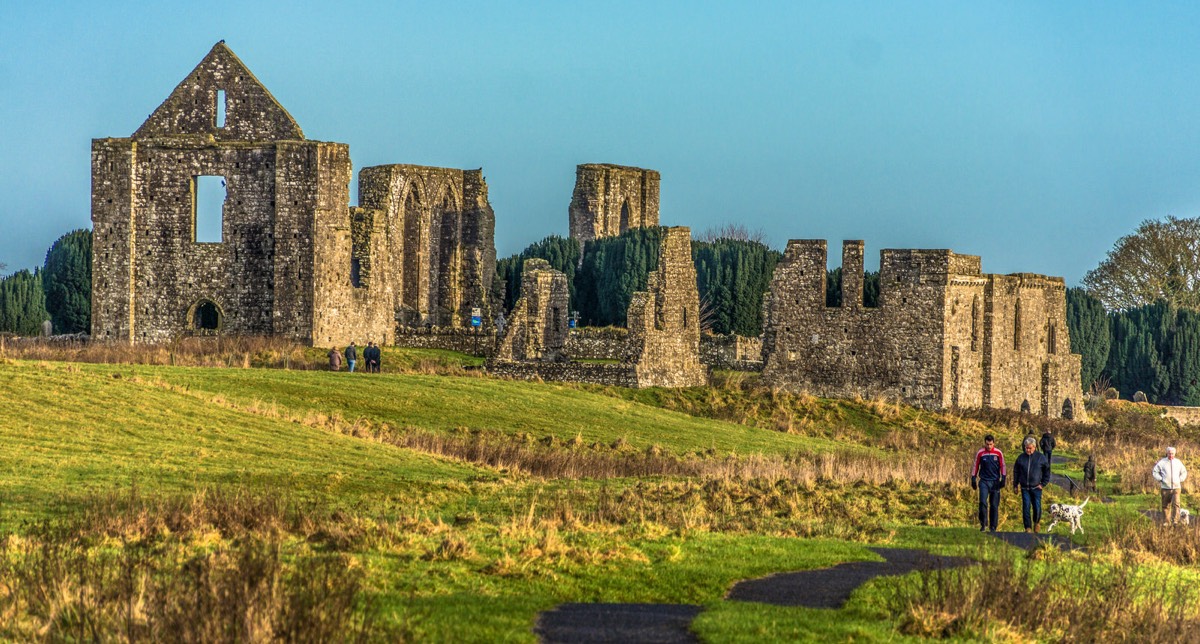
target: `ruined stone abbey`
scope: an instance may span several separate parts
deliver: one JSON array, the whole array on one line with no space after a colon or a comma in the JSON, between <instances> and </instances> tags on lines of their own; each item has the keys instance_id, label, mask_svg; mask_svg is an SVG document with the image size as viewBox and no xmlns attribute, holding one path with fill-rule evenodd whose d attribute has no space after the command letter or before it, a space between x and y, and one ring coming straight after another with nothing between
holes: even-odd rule
<instances>
[{"instance_id":1,"label":"ruined stone abbey","mask_svg":"<svg viewBox=\"0 0 1200 644\"><path fill-rule=\"evenodd\" d=\"M222 42L217 44L131 137L92 141L93 339L156 343L191 334L278 335L316 346L339 346L351 342L432 341L430 330L462 331L476 315L487 321L484 348L491 372L509 377L600 382L634 387L703 385L710 368L701 361L701 310L688 228L666 229L656 270L629 306L627 332L607 334L589 357L572 351L567 278L540 259L527 263L511 324L492 340L490 291L496 270L495 221L482 171L396 164L361 169L357 207L348 205L352 167L347 144L306 140L296 122ZM995 407L1069 418L1081 414L1080 356L1070 353L1063 279L1029 274L983 275L980 258L941 250L882 250L879 299L868 306L863 295L863 242L844 242L840 306L826 306L826 242L792 240L765 296L761 362L754 360L759 338L725 340L704 359L733 351L721 364L742 369L760 365L764 385L832 397L883 397L931 409ZM610 164L579 164L569 210L569 232L580 244L659 223L659 172ZM616 364L573 361L582 357L604 358Z\"/></svg>"}]
</instances>

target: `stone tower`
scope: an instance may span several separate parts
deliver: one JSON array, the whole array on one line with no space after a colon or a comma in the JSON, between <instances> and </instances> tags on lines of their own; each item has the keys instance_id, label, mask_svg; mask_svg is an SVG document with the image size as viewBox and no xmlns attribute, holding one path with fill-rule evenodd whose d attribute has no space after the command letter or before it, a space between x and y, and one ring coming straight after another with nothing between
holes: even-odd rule
<instances>
[{"instance_id":1,"label":"stone tower","mask_svg":"<svg viewBox=\"0 0 1200 644\"><path fill-rule=\"evenodd\" d=\"M657 171L609 164L585 164L577 166L577 177L569 212L570 235L581 243L602 237L616 236L631 228L657 226L659 221L659 192L660 176Z\"/></svg>"}]
</instances>

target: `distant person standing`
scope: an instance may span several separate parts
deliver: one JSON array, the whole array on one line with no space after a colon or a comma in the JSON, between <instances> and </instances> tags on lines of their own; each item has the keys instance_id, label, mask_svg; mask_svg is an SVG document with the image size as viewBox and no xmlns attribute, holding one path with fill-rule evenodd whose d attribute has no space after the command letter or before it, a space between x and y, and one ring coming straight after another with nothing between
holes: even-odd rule
<instances>
[{"instance_id":1,"label":"distant person standing","mask_svg":"<svg viewBox=\"0 0 1200 644\"><path fill-rule=\"evenodd\" d=\"M1182 486L1187 477L1187 472L1182 462L1175 457L1176 447L1167 447L1165 457L1158 461L1152 471L1153 478L1160 483L1161 491L1161 500L1165 524L1172 525L1177 523L1179 518L1180 501L1179 499Z\"/></svg>"},{"instance_id":2,"label":"distant person standing","mask_svg":"<svg viewBox=\"0 0 1200 644\"><path fill-rule=\"evenodd\" d=\"M372 346L372 371L375 373L381 373L381 364L382 354L380 345L373 343Z\"/></svg>"},{"instance_id":3,"label":"distant person standing","mask_svg":"<svg viewBox=\"0 0 1200 644\"><path fill-rule=\"evenodd\" d=\"M329 365L331 371L340 371L342 363L342 352L334 346L328 353Z\"/></svg>"},{"instance_id":4,"label":"distant person standing","mask_svg":"<svg viewBox=\"0 0 1200 644\"><path fill-rule=\"evenodd\" d=\"M1041 436L1040 445L1041 450L1045 456L1048 464L1052 464L1052 453L1056 447L1056 441L1051 432L1048 430Z\"/></svg>"},{"instance_id":5,"label":"distant person standing","mask_svg":"<svg viewBox=\"0 0 1200 644\"><path fill-rule=\"evenodd\" d=\"M1018 456L1014 468L1014 480L1017 488L1021 492L1023 525L1026 532L1039 532L1042 512L1042 491L1050 482L1050 470L1048 458L1037 450L1036 440L1031 436L1023 440L1023 453Z\"/></svg>"},{"instance_id":6,"label":"distant person standing","mask_svg":"<svg viewBox=\"0 0 1200 644\"><path fill-rule=\"evenodd\" d=\"M358 355L356 346L354 342L351 342L345 350L345 356L348 366L348 372L354 373Z\"/></svg>"},{"instance_id":7,"label":"distant person standing","mask_svg":"<svg viewBox=\"0 0 1200 644\"><path fill-rule=\"evenodd\" d=\"M1096 465L1093 455L1089 454L1088 460L1084 464L1083 469L1084 487L1086 492L1094 492L1096 489Z\"/></svg>"},{"instance_id":8,"label":"distant person standing","mask_svg":"<svg viewBox=\"0 0 1200 644\"><path fill-rule=\"evenodd\" d=\"M994 435L989 434L985 436L985 447L977 452L971 474L971 489L977 489L979 494L978 516L981 531L988 530L995 532L998 524L1000 493L1006 482L1006 469L1002 452L995 447Z\"/></svg>"}]
</instances>

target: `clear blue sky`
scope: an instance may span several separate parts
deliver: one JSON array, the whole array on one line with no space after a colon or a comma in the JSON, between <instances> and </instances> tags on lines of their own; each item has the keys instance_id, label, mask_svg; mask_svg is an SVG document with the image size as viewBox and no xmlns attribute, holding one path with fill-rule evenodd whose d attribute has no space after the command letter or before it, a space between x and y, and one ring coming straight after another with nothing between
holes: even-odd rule
<instances>
[{"instance_id":1,"label":"clear blue sky","mask_svg":"<svg viewBox=\"0 0 1200 644\"><path fill-rule=\"evenodd\" d=\"M224 39L297 120L308 138L349 143L355 168L392 162L484 169L497 217L496 241L503 257L548 234L564 234L576 163L607 162L655 168L662 173L662 223L701 229L731 221L762 229L777 249L790 238L866 239L869 265L883 247L947 248L982 256L985 272L1046 272L1076 283L1120 237L1146 218L1200 215L1200 41L1197 3L790 2L786 3L630 2L463 3L239 2L172 3L10 2L0 10L0 258L11 270L39 265L49 244L70 229L90 226L90 139L129 136L218 39Z\"/></svg>"}]
</instances>

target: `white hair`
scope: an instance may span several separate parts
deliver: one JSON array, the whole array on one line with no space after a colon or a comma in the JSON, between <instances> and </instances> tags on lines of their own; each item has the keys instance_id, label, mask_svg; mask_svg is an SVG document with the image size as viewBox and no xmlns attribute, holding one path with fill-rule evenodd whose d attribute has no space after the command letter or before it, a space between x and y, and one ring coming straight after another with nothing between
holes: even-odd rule
<instances>
[{"instance_id":1,"label":"white hair","mask_svg":"<svg viewBox=\"0 0 1200 644\"><path fill-rule=\"evenodd\" d=\"M1166 453L1169 455L1174 455L1176 452L1176 448L1173 446L1168 446L1166 449Z\"/></svg>"},{"instance_id":2,"label":"white hair","mask_svg":"<svg viewBox=\"0 0 1200 644\"><path fill-rule=\"evenodd\" d=\"M1029 446L1031 445L1036 446L1037 442L1034 437L1030 436L1024 439L1023 446Z\"/></svg>"}]
</instances>

